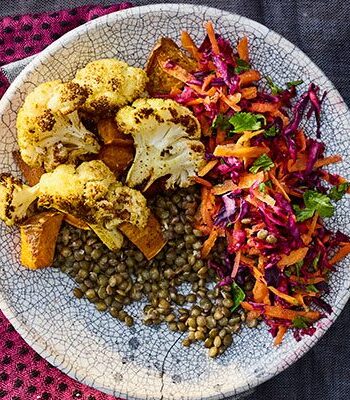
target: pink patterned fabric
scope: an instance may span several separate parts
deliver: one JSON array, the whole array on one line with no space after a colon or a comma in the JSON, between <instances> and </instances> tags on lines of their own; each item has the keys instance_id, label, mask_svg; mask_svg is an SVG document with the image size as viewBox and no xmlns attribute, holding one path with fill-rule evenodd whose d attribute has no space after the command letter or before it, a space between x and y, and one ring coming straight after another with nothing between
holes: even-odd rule
<instances>
[{"instance_id":1,"label":"pink patterned fabric","mask_svg":"<svg viewBox=\"0 0 350 400\"><path fill-rule=\"evenodd\" d=\"M55 368L37 354L20 336L0 311L0 400L113 400L114 398L77 382ZM49 13L7 17L0 20L0 66L34 54L39 52L52 42L68 31L90 20L108 13L132 7L129 2L104 7L100 6L84 6L72 9ZM0 71L0 98L8 87L8 82L5 76Z\"/></svg>"},{"instance_id":2,"label":"pink patterned fabric","mask_svg":"<svg viewBox=\"0 0 350 400\"><path fill-rule=\"evenodd\" d=\"M42 50L65 33L74 28L86 22L106 14L131 7L131 3L127 2L108 6L88 5L66 10L56 12L48 13L25 15L20 15L12 17L7 17L0 19L0 66L35 54ZM8 83L5 76L0 73L0 98L8 87Z\"/></svg>"}]
</instances>

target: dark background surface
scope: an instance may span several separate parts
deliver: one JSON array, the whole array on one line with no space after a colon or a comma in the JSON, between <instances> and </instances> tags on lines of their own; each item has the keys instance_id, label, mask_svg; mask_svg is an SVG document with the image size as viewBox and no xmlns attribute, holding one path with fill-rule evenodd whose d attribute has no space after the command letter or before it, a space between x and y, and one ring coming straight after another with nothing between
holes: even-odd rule
<instances>
[{"instance_id":1,"label":"dark background surface","mask_svg":"<svg viewBox=\"0 0 350 400\"><path fill-rule=\"evenodd\" d=\"M349 67L350 57L350 0L240 0L186 1L182 0L183 3L196 3L219 8L251 18L263 24L279 33L303 50L325 73L335 85L349 106L350 103L350 71ZM254 393L248 396L245 400L350 400L350 305L348 304L337 321L313 349L308 352L303 358L278 376L258 387ZM7 0L0 0L0 16L56 10L87 4L101 4L108 5L116 2L108 0L23 0L19 1ZM135 5L143 5L157 2L158 1L131 1Z\"/></svg>"}]
</instances>

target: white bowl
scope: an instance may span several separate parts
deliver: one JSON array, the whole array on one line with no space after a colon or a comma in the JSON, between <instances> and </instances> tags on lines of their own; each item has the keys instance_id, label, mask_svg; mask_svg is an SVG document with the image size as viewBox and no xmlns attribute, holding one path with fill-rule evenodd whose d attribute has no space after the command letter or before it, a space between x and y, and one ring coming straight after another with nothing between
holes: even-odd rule
<instances>
[{"instance_id":1,"label":"white bowl","mask_svg":"<svg viewBox=\"0 0 350 400\"><path fill-rule=\"evenodd\" d=\"M254 329L245 329L234 338L234 345L221 357L214 360L208 358L207 351L198 345L185 348L181 345L181 334L169 332L165 327L151 328L143 326L139 321L130 329L108 315L97 312L91 304L84 300L78 300L72 296L73 280L57 270L49 269L34 272L26 270L19 265L19 239L17 230L11 230L1 224L0 306L7 317L27 342L42 356L75 379L108 393L129 398L198 399L213 399L240 393L272 377L300 358L324 333L340 313L349 297L350 271L345 262L339 265L331 280L331 290L326 299L333 307L333 313L318 323L316 333L297 342L289 334L281 347L273 347L271 338L265 326ZM182 29L186 29L199 42L204 38L203 21L211 20L223 35L233 41L244 35L249 36L253 64L266 75L270 75L279 84L301 78L305 81L304 88L312 80L329 93L324 104L322 123L323 139L328 146L328 154L341 153L345 161L332 169L348 177L350 158L350 117L346 105L332 84L307 56L285 39L254 21L216 9L198 6L165 4L130 9L108 15L86 24L66 34L36 57L16 79L0 102L1 123L0 170L19 174L10 153L16 148L15 114L26 96L38 83L59 78L66 80L72 78L76 70L92 60L105 57L115 57L137 66L143 66L149 53L157 38L165 35L177 40ZM343 200L338 205L336 214L329 225L348 234L350 225L349 200ZM141 312L135 307L131 312L137 317Z\"/></svg>"}]
</instances>

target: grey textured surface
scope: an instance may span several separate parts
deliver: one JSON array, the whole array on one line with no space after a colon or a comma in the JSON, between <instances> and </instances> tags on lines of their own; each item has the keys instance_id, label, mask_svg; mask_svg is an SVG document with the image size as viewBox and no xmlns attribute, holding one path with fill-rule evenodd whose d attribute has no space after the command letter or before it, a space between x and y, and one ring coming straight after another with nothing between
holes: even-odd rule
<instances>
[{"instance_id":1,"label":"grey textured surface","mask_svg":"<svg viewBox=\"0 0 350 400\"><path fill-rule=\"evenodd\" d=\"M91 305L81 302L77 305L71 294L72 281L52 269L35 273L21 269L15 256L19 238L2 226L0 231L3 242L1 257L7 268L1 268L2 280L2 308L13 324L34 348L66 372L87 383L115 394L152 398L219 398L237 393L249 388L281 371L304 353L329 326L348 298L350 282L350 272L346 265L340 266L332 281L332 289L328 299L334 307L334 314L319 323L317 333L312 337L307 337L298 343L289 335L284 345L277 348L271 347L271 337L262 326L257 331L246 329L236 340L236 344L218 360L209 360L204 350L197 347L185 350L179 343L180 336L162 329L152 330L138 323L133 330L129 330L116 321L93 310ZM1 103L1 128L5 135L0 156L1 170L13 170L13 165L9 154L15 145L15 113L26 94L35 84L58 76L64 79L72 76L75 70L96 57L116 56L134 65L142 65L155 40L155 33L176 38L181 28L187 29L198 39L203 37L200 27L205 20L212 19L227 37L248 35L251 42L252 58L256 67L279 83L303 77L306 82L315 81L329 93L326 101L323 122L324 139L329 146L329 152L340 152L345 155L349 152L350 137L347 135L350 125L348 112L339 95L322 73L295 47L267 29L244 19L207 11L203 14L197 9L190 8L181 13L176 9L170 12L166 6L157 18L129 10L106 18L106 24L97 21L85 26L77 33L68 35L35 60L33 67L8 93ZM344 201L332 223L347 232L349 224L349 201ZM334 171L349 171L349 158ZM139 310L133 309L133 313L136 318Z\"/></svg>"},{"instance_id":2,"label":"grey textured surface","mask_svg":"<svg viewBox=\"0 0 350 400\"><path fill-rule=\"evenodd\" d=\"M250 17L261 22L285 36L305 51L327 74L348 102L350 98L348 63L350 59L350 48L348 41L350 26L348 19L350 8L349 3L345 1L272 1L249 0L251 1L213 1L204 3ZM259 387L249 400L272 399L301 399L344 400L349 398L350 387L349 378L350 363L349 359L350 351L349 337L350 331L350 319L349 306L336 323L314 348L301 360L277 377ZM1 15L15 14L23 12L56 9L86 3L88 1L22 1L13 6L13 2L2 0L0 10ZM112 1L104 1L98 3L110 4ZM16 71L10 69L12 76L16 75Z\"/></svg>"}]
</instances>

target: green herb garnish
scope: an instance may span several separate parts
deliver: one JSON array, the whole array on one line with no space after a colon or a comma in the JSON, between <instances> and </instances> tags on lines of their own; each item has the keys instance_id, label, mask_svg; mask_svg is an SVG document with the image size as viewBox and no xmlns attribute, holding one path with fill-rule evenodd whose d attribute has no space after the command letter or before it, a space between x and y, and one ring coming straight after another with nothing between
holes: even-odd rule
<instances>
[{"instance_id":1,"label":"green herb garnish","mask_svg":"<svg viewBox=\"0 0 350 400\"><path fill-rule=\"evenodd\" d=\"M239 306L242 301L244 301L245 297L246 297L244 292L239 285L234 282L233 282L231 286L231 290L234 303L234 304L231 309L232 312L236 310Z\"/></svg>"},{"instance_id":2,"label":"green herb garnish","mask_svg":"<svg viewBox=\"0 0 350 400\"><path fill-rule=\"evenodd\" d=\"M287 87L290 88L293 86L297 86L302 84L303 83L305 82L302 80L294 80L296 81L292 81L286 82Z\"/></svg>"},{"instance_id":3,"label":"green herb garnish","mask_svg":"<svg viewBox=\"0 0 350 400\"><path fill-rule=\"evenodd\" d=\"M294 328L300 329L307 328L308 328L309 320L306 318L301 316L297 316L292 322Z\"/></svg>"},{"instance_id":4,"label":"green herb garnish","mask_svg":"<svg viewBox=\"0 0 350 400\"><path fill-rule=\"evenodd\" d=\"M272 126L266 130L265 129L264 136L267 137L275 137L279 132L275 125Z\"/></svg>"},{"instance_id":5,"label":"green herb garnish","mask_svg":"<svg viewBox=\"0 0 350 400\"><path fill-rule=\"evenodd\" d=\"M261 114L254 114L247 112L236 112L228 121L233 125L234 129L231 131L234 133L248 131L253 131L261 129L262 123L266 123L265 117Z\"/></svg>"},{"instance_id":6,"label":"green herb garnish","mask_svg":"<svg viewBox=\"0 0 350 400\"><path fill-rule=\"evenodd\" d=\"M272 81L271 77L267 76L266 79L267 82L271 90L271 93L274 95L278 94L284 91L283 90L283 89L277 85Z\"/></svg>"},{"instance_id":7,"label":"green herb garnish","mask_svg":"<svg viewBox=\"0 0 350 400\"><path fill-rule=\"evenodd\" d=\"M306 290L310 292L314 292L316 293L320 291L314 286L316 285L310 284L306 286Z\"/></svg>"},{"instance_id":8,"label":"green herb garnish","mask_svg":"<svg viewBox=\"0 0 350 400\"><path fill-rule=\"evenodd\" d=\"M297 277L301 277L300 276L301 267L302 267L304 262L302 261L300 261L294 264L296 272Z\"/></svg>"},{"instance_id":9,"label":"green herb garnish","mask_svg":"<svg viewBox=\"0 0 350 400\"><path fill-rule=\"evenodd\" d=\"M270 170L274 165L274 164L270 157L265 154L263 154L257 158L254 162L252 166L250 167L249 171L255 174L258 172L260 171L258 170L266 171Z\"/></svg>"},{"instance_id":10,"label":"green herb garnish","mask_svg":"<svg viewBox=\"0 0 350 400\"><path fill-rule=\"evenodd\" d=\"M298 222L301 222L312 217L316 210L321 217L329 217L333 216L334 212L334 207L331 203L330 199L328 196L313 190L309 190L304 193L303 197L305 206L302 210L299 206L293 206Z\"/></svg>"},{"instance_id":11,"label":"green herb garnish","mask_svg":"<svg viewBox=\"0 0 350 400\"><path fill-rule=\"evenodd\" d=\"M234 72L237 74L239 74L250 69L250 64L247 62L241 59L237 59L236 66L234 69Z\"/></svg>"},{"instance_id":12,"label":"green herb garnish","mask_svg":"<svg viewBox=\"0 0 350 400\"><path fill-rule=\"evenodd\" d=\"M328 196L331 199L335 201L339 201L345 194L349 188L350 187L350 183L348 182L344 182L346 183L342 183L337 186L335 186L329 191Z\"/></svg>"}]
</instances>

